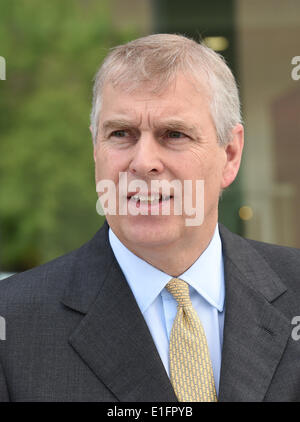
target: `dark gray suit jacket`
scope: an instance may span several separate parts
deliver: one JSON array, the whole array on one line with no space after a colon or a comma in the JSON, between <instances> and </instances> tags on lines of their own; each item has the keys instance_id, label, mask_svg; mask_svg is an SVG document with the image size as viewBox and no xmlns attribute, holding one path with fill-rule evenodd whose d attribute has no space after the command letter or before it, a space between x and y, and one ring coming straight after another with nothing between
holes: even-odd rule
<instances>
[{"instance_id":1,"label":"dark gray suit jacket","mask_svg":"<svg viewBox=\"0 0 300 422\"><path fill-rule=\"evenodd\" d=\"M0 315L6 319L6 340L0 341L0 401L176 401L176 397L145 322L132 293L115 259L109 244L107 233L108 227L106 222L94 238L77 250L46 264L2 281L0 285ZM291 333L294 327L291 323L293 317L300 315L300 250L282 247L246 240L233 234L220 224L225 266L226 306L219 396L219 401L300 401L300 341L293 340Z\"/></svg>"}]
</instances>

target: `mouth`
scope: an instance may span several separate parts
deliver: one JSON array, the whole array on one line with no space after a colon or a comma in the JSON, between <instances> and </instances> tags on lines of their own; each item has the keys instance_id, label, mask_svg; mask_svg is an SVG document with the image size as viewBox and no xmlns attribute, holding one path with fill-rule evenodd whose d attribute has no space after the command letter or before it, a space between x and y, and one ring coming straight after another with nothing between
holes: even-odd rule
<instances>
[{"instance_id":1,"label":"mouth","mask_svg":"<svg viewBox=\"0 0 300 422\"><path fill-rule=\"evenodd\" d=\"M134 193L129 193L127 197L127 200L136 203L136 207L138 208L141 206L153 206L158 205L164 203L173 199L173 195L164 195L161 193L150 194Z\"/></svg>"}]
</instances>

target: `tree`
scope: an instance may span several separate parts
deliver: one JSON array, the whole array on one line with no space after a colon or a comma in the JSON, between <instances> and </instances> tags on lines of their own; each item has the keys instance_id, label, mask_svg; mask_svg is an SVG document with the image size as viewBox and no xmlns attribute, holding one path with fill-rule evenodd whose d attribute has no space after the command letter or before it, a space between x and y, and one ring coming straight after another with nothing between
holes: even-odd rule
<instances>
[{"instance_id":1,"label":"tree","mask_svg":"<svg viewBox=\"0 0 300 422\"><path fill-rule=\"evenodd\" d=\"M91 237L104 221L96 212L96 192L94 178L91 137L88 129L92 95L92 84L94 75L102 60L111 46L125 42L138 35L133 28L122 32L112 27L110 21L109 0L54 0L50 2L2 0L0 20L0 55L7 59L6 81L0 81L0 126L1 130L0 151L0 202L1 270L22 271L49 260L79 246Z\"/></svg>"}]
</instances>

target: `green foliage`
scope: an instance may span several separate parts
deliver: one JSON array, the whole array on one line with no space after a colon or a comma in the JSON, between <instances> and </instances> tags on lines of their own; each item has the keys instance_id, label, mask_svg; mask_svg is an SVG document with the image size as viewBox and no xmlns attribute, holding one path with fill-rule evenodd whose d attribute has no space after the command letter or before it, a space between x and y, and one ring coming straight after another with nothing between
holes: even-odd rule
<instances>
[{"instance_id":1,"label":"green foliage","mask_svg":"<svg viewBox=\"0 0 300 422\"><path fill-rule=\"evenodd\" d=\"M7 59L6 81L0 81L0 200L1 270L20 271L45 262L79 246L93 235L103 222L103 218L98 215L95 208L97 198L95 188L91 137L88 129L92 95L92 79L109 48L138 35L132 27L126 34L112 28L108 0L52 0L48 3L37 0L2 0L0 19L0 55Z\"/></svg>"}]
</instances>

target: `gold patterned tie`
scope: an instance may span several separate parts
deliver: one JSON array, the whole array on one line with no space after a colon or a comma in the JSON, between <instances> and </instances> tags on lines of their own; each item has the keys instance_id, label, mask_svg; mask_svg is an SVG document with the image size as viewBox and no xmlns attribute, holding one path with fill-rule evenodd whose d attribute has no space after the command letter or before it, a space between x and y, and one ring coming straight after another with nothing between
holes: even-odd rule
<instances>
[{"instance_id":1,"label":"gold patterned tie","mask_svg":"<svg viewBox=\"0 0 300 422\"><path fill-rule=\"evenodd\" d=\"M167 290L171 293L178 303L177 313L171 330L169 352L171 381L176 395L179 401L199 402L213 402L217 400L212 367L204 329L198 316L192 305L189 293L189 287L187 283L180 279L174 278L166 285Z\"/></svg>"}]
</instances>

